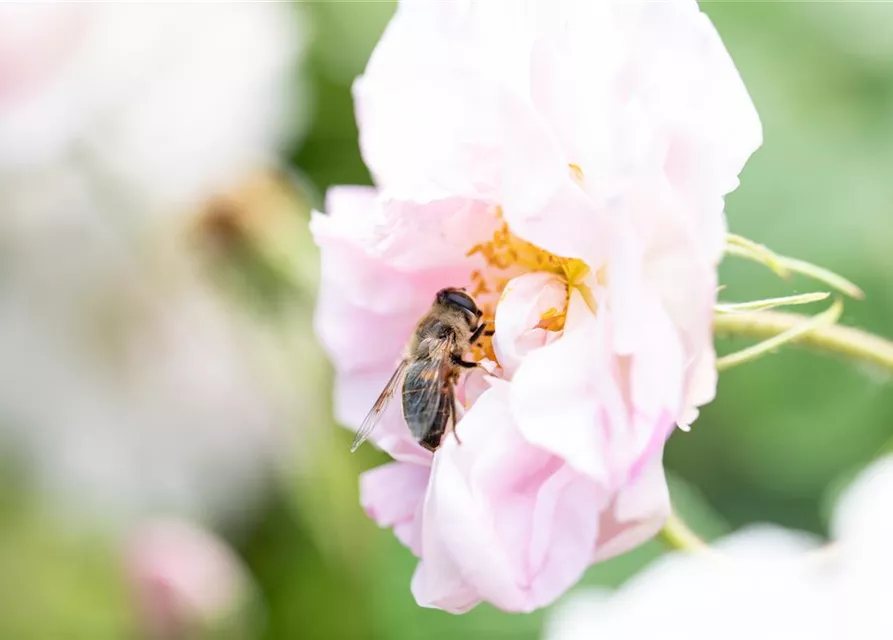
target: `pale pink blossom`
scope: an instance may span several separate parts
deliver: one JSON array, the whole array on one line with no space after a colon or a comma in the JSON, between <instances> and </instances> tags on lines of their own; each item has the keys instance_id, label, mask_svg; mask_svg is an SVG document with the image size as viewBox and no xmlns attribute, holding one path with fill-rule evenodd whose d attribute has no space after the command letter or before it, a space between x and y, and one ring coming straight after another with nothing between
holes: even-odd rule
<instances>
[{"instance_id":1,"label":"pale pink blossom","mask_svg":"<svg viewBox=\"0 0 893 640\"><path fill-rule=\"evenodd\" d=\"M198 632L233 630L236 625L245 626L254 594L254 586L246 567L230 547L211 532L186 521L174 520L153 520L142 524L127 541L125 562L127 574L141 626L148 637L169 639L193 637Z\"/></svg>"},{"instance_id":2,"label":"pale pink blossom","mask_svg":"<svg viewBox=\"0 0 893 640\"><path fill-rule=\"evenodd\" d=\"M369 515L395 533L421 560L412 585L419 604L463 612L484 599L506 610L525 611L548 604L579 579L588 565L638 545L656 532L670 509L661 463L664 442L677 423L687 426L716 390L711 318L724 225L722 196L736 186L738 170L760 142L759 122L736 71L713 28L692 2L643 3L403 2L355 88L362 150L379 188L339 187L329 192L327 215L315 214L311 226L323 253L317 330L337 369L336 413L345 426L358 427L395 367L413 328L441 286L465 286L496 331L473 351L491 375L475 370L458 386L464 412L457 428L463 444L448 436L434 457L412 440L395 401L373 434L373 440L398 461L363 476L362 501Z\"/></svg>"}]
</instances>

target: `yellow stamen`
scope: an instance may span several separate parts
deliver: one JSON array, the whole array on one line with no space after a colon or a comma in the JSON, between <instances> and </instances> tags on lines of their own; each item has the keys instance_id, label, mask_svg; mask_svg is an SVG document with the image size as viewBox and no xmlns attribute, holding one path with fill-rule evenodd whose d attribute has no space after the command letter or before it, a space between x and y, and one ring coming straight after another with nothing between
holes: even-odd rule
<instances>
[{"instance_id":1,"label":"yellow stamen","mask_svg":"<svg viewBox=\"0 0 893 640\"><path fill-rule=\"evenodd\" d=\"M543 313L540 318L540 322L535 327L549 331L560 331L564 329L566 317L566 310L559 310L555 308L550 308Z\"/></svg>"},{"instance_id":2,"label":"yellow stamen","mask_svg":"<svg viewBox=\"0 0 893 640\"><path fill-rule=\"evenodd\" d=\"M564 327L571 289L577 289L592 312L596 313L596 303L591 291L584 281L592 271L581 259L558 256L514 235L504 221L489 240L475 245L467 252L468 256L481 255L488 269L472 272L470 292L475 297L483 313L482 319L493 329L496 302L495 293L501 298L509 281L513 278L529 272L545 272L557 275L567 284L567 295L562 309L552 308L543 313L537 327L552 331L561 331ZM491 337L483 336L472 352L476 358L486 357L495 361ZM569 165L581 179L583 174L576 165ZM605 275L601 269L597 274L599 281L603 280ZM501 208L497 207L496 214L501 220L502 214Z\"/></svg>"}]
</instances>

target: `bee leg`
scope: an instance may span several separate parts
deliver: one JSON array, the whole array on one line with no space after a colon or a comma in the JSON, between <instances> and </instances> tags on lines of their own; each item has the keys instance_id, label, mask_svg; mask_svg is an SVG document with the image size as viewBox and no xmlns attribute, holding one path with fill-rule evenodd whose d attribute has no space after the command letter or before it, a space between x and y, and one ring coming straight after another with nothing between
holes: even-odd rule
<instances>
[{"instance_id":1,"label":"bee leg","mask_svg":"<svg viewBox=\"0 0 893 640\"><path fill-rule=\"evenodd\" d=\"M470 343L474 344L480 337L486 328L486 324L481 322L471 335L469 339Z\"/></svg>"},{"instance_id":2,"label":"bee leg","mask_svg":"<svg viewBox=\"0 0 893 640\"><path fill-rule=\"evenodd\" d=\"M494 335L495 335L495 329L490 329L492 330L488 330L483 333L484 336L491 337Z\"/></svg>"},{"instance_id":3,"label":"bee leg","mask_svg":"<svg viewBox=\"0 0 893 640\"><path fill-rule=\"evenodd\" d=\"M456 428L457 405L456 404L455 391L451 388L449 392L450 412L449 428L456 440L457 444L461 445L462 443L458 435Z\"/></svg>"},{"instance_id":4,"label":"bee leg","mask_svg":"<svg viewBox=\"0 0 893 640\"><path fill-rule=\"evenodd\" d=\"M469 369L474 368L481 366L478 362L469 362L460 358L462 357L452 356L451 359L452 363L460 367Z\"/></svg>"}]
</instances>

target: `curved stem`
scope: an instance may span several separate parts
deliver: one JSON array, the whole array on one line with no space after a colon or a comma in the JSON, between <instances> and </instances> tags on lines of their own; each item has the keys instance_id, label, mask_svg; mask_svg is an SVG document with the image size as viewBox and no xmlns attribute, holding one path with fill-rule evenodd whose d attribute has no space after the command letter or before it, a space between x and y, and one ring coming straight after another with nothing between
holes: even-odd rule
<instances>
[{"instance_id":1,"label":"curved stem","mask_svg":"<svg viewBox=\"0 0 893 640\"><path fill-rule=\"evenodd\" d=\"M893 341L855 328L832 324L813 328L791 341L818 351L839 355L857 362L877 366L893 373ZM771 311L762 311L754 313L716 315L714 323L714 334L718 337L747 337L761 339L774 337L796 328L809 320L809 316L797 314ZM711 550L706 542L700 538L675 514L671 514L658 536L670 549L703 552Z\"/></svg>"},{"instance_id":2,"label":"curved stem","mask_svg":"<svg viewBox=\"0 0 893 640\"><path fill-rule=\"evenodd\" d=\"M660 539L666 546L672 550L705 551L709 549L708 544L693 532L677 514L671 513L659 534Z\"/></svg>"},{"instance_id":3,"label":"curved stem","mask_svg":"<svg viewBox=\"0 0 893 640\"><path fill-rule=\"evenodd\" d=\"M795 343L820 351L836 354L859 362L871 364L893 372L893 341L855 328L835 324L818 327L796 338ZM808 316L783 312L763 311L758 313L744 314L723 314L716 317L714 323L714 334L718 337L727 336L740 337L767 338L781 334L809 320Z\"/></svg>"}]
</instances>

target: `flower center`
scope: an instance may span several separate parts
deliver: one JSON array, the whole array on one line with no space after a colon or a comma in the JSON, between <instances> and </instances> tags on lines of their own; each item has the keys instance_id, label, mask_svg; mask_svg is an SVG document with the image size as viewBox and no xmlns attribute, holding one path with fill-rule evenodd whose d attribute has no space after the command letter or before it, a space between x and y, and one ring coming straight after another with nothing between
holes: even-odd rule
<instances>
[{"instance_id":1,"label":"flower center","mask_svg":"<svg viewBox=\"0 0 893 640\"><path fill-rule=\"evenodd\" d=\"M557 275L566 283L567 291L562 308L551 308L543 312L536 327L550 331L561 331L564 327L571 290L578 287L594 311L594 300L583 281L590 272L589 266L581 259L558 256L514 235L504 220L490 240L473 246L467 253L468 257L480 254L485 262L487 267L472 272L470 293L475 299L483 314L482 319L493 329L496 307L505 288L510 280L526 273L545 272ZM490 337L484 335L472 351L476 359L487 358L495 362L496 358ZM495 207L495 216L502 221L501 207Z\"/></svg>"}]
</instances>

